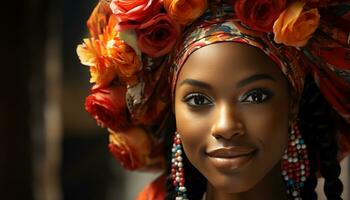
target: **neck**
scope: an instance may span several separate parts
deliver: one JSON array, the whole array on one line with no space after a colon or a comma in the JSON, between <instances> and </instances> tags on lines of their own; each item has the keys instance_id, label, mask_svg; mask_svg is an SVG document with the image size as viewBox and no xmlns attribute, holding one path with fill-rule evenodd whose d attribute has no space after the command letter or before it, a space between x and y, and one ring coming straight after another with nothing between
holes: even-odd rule
<instances>
[{"instance_id":1,"label":"neck","mask_svg":"<svg viewBox=\"0 0 350 200\"><path fill-rule=\"evenodd\" d=\"M244 192L232 194L233 193L226 193L222 191L218 190L212 185L208 182L207 187L207 195L206 200L246 200L257 199L258 196L260 200L287 200L288 198L286 191L285 184L282 177L281 172L280 164L277 164L265 177L252 188L249 190Z\"/></svg>"}]
</instances>

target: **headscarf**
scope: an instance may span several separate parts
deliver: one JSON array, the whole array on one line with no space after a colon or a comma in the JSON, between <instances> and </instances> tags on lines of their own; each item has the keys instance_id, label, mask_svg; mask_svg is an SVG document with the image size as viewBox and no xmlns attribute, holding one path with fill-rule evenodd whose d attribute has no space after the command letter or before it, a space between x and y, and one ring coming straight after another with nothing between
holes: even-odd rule
<instances>
[{"instance_id":1,"label":"headscarf","mask_svg":"<svg viewBox=\"0 0 350 200\"><path fill-rule=\"evenodd\" d=\"M338 114L345 120L347 125L339 125L336 130L340 136L339 142L340 146L339 158L342 158L350 152L350 76L350 36L349 32L350 28L350 6L342 7L333 6L331 10L335 13L324 15L325 19L334 20L335 17L341 18L343 23L335 23L331 26L325 21L321 21L320 27L306 46L302 48L298 48L276 43L272 33L268 33L252 30L241 22L229 6L218 7L214 12L209 10L185 32L184 36L176 48L172 60L172 75L171 79L172 93L174 99L175 87L179 73L187 59L192 53L201 48L213 44L223 42L234 42L247 44L260 49L276 63L287 79L292 87L297 99L300 99L303 91L305 78L307 74L311 74L324 97Z\"/></svg>"},{"instance_id":2,"label":"headscarf","mask_svg":"<svg viewBox=\"0 0 350 200\"><path fill-rule=\"evenodd\" d=\"M273 34L250 30L249 28L240 23L239 19L235 15L231 7L227 5L227 7L217 7L214 16L211 10L209 10L198 20L198 22L193 24L184 35L182 42L177 47L174 53L172 83L172 93L174 96L175 86L178 75L187 59L194 51L211 44L222 42L235 42L247 44L259 48L275 62L285 75L292 86L297 95L300 96L303 90L304 80L306 72L306 68L298 61L301 56L299 52L296 48L275 43L273 39Z\"/></svg>"}]
</instances>

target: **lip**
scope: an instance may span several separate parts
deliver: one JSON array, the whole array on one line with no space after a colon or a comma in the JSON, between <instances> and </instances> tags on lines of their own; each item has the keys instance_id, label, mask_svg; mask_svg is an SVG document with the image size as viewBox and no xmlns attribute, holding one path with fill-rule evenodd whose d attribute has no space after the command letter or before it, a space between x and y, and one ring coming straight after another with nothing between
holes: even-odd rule
<instances>
[{"instance_id":1,"label":"lip","mask_svg":"<svg viewBox=\"0 0 350 200\"><path fill-rule=\"evenodd\" d=\"M248 147L226 147L224 148L218 148L207 152L207 155L211 157L224 158L232 158L246 156L254 152L256 149Z\"/></svg>"},{"instance_id":2,"label":"lip","mask_svg":"<svg viewBox=\"0 0 350 200\"><path fill-rule=\"evenodd\" d=\"M257 150L253 148L243 147L231 147L229 148L220 148L212 150L206 153L209 159L215 167L221 170L228 171L236 170L240 168L243 168L246 164L250 162L256 154Z\"/></svg>"}]
</instances>

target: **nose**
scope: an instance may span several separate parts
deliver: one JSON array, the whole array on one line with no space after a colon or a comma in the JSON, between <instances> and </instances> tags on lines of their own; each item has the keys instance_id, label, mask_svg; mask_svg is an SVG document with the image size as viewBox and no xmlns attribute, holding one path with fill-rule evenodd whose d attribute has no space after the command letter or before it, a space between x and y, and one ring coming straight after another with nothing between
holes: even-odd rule
<instances>
[{"instance_id":1,"label":"nose","mask_svg":"<svg viewBox=\"0 0 350 200\"><path fill-rule=\"evenodd\" d=\"M211 130L212 136L216 138L217 139L224 139L229 140L233 137L241 135L245 134L244 133L244 128L243 123L233 105L231 105L227 103L221 105L217 105L217 109L213 125Z\"/></svg>"}]
</instances>

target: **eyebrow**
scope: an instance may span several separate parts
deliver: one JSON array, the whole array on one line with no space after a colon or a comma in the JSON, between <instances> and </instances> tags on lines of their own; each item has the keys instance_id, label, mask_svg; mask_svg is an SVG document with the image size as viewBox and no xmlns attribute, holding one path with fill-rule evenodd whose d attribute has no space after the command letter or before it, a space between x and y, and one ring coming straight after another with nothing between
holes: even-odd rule
<instances>
[{"instance_id":1,"label":"eyebrow","mask_svg":"<svg viewBox=\"0 0 350 200\"><path fill-rule=\"evenodd\" d=\"M252 76L251 76L245 79L240 81L237 85L238 87L242 87L256 81L263 80L270 80L276 82L276 80L272 77L270 75L264 74L257 74ZM200 81L192 79L185 79L185 80L181 82L179 86L186 84L192 85L193 86L198 87L209 90L212 89L212 86L207 83Z\"/></svg>"},{"instance_id":2,"label":"eyebrow","mask_svg":"<svg viewBox=\"0 0 350 200\"><path fill-rule=\"evenodd\" d=\"M185 80L181 82L179 86L186 84L192 85L193 86L198 87L209 90L212 89L211 85L208 84L204 82L192 79L185 79Z\"/></svg>"},{"instance_id":3,"label":"eyebrow","mask_svg":"<svg viewBox=\"0 0 350 200\"><path fill-rule=\"evenodd\" d=\"M272 77L270 75L264 74L256 74L254 75L249 77L245 79L240 81L237 85L238 87L242 87L256 81L263 80L270 80L276 82L276 80Z\"/></svg>"}]
</instances>

